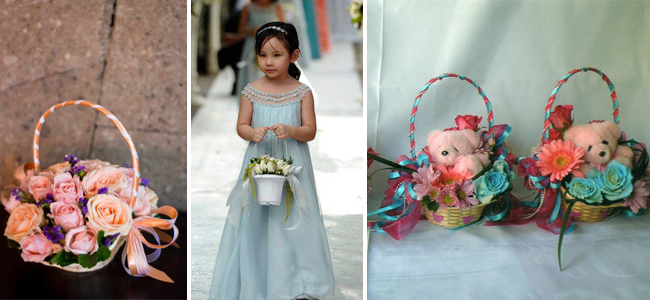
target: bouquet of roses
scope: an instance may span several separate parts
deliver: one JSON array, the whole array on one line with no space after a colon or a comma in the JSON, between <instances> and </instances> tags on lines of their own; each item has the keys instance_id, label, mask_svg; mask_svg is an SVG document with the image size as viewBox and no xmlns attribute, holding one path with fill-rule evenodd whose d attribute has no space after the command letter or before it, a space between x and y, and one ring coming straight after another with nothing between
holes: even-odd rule
<instances>
[{"instance_id":1,"label":"bouquet of roses","mask_svg":"<svg viewBox=\"0 0 650 300\"><path fill-rule=\"evenodd\" d=\"M41 172L21 167L16 171L19 186L11 186L4 189L13 191L9 197L3 197L3 203L10 216L4 233L8 240L9 246L21 249L23 260L67 267L76 264L89 270L101 263L109 261L117 250L124 242L135 218L149 214L156 207L158 196L148 187L148 182L145 178L141 179L135 207L130 209L128 202L131 198L133 190L129 179L133 177L133 169L127 166L121 167L99 160L79 160L73 155L65 155L65 162L53 165Z\"/></svg>"},{"instance_id":2,"label":"bouquet of roses","mask_svg":"<svg viewBox=\"0 0 650 300\"><path fill-rule=\"evenodd\" d=\"M284 158L280 159L272 157L268 155L264 155L257 157L253 157L245 170L244 177L244 181L245 185L249 185L253 195L261 205L280 205L281 199L282 187L286 188L286 208L287 212L285 222L288 220L289 212L293 205L294 193L293 187L300 185L299 180L292 174L297 174L302 171L302 167L296 168L293 164L293 160ZM256 184L260 190L258 195L255 186L251 182L254 177ZM300 198L299 201L302 201L302 194Z\"/></svg>"}]
</instances>

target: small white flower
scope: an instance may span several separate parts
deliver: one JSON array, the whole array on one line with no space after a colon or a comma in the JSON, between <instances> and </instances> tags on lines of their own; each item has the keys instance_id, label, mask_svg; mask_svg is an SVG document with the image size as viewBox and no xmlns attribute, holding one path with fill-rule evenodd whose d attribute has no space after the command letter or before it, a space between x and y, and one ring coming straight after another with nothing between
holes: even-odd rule
<instances>
[{"instance_id":1,"label":"small white flower","mask_svg":"<svg viewBox=\"0 0 650 300\"><path fill-rule=\"evenodd\" d=\"M288 176L289 174L289 170L290 172L291 166L289 165L285 165L282 169L282 171L284 175L284 176Z\"/></svg>"},{"instance_id":2,"label":"small white flower","mask_svg":"<svg viewBox=\"0 0 650 300\"><path fill-rule=\"evenodd\" d=\"M275 170L274 164L273 162L269 162L267 165L267 170L270 172L268 173L273 173Z\"/></svg>"},{"instance_id":3,"label":"small white flower","mask_svg":"<svg viewBox=\"0 0 650 300\"><path fill-rule=\"evenodd\" d=\"M254 168L255 175L256 174L262 174L263 170L260 164L257 164Z\"/></svg>"},{"instance_id":4,"label":"small white flower","mask_svg":"<svg viewBox=\"0 0 650 300\"><path fill-rule=\"evenodd\" d=\"M279 169L284 169L282 168L286 165L284 161L283 163L283 161L279 160L276 165L277 165L278 170Z\"/></svg>"}]
</instances>

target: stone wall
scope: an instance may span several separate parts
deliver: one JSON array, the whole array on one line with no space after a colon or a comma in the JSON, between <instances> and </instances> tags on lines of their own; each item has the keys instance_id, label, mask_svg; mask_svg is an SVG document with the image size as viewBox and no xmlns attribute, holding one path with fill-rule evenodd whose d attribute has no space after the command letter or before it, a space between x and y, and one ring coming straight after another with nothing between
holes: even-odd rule
<instances>
[{"instance_id":1,"label":"stone wall","mask_svg":"<svg viewBox=\"0 0 650 300\"><path fill-rule=\"evenodd\" d=\"M0 4L0 150L0 186L8 185L11 179L7 171L7 160L11 157L13 167L32 160L32 136L38 117L52 105L65 100L84 99L99 103L120 119L134 140L141 159L141 174L150 180L150 187L160 195L160 204L169 204L186 211L187 169L187 55L187 2L175 0L97 0L87 1L65 0L2 0ZM105 117L86 107L71 107L58 110L48 118L41 135L41 163L46 166L63 160L64 154L74 154L82 158L97 158L118 164L131 163L128 148L119 133Z\"/></svg>"}]
</instances>

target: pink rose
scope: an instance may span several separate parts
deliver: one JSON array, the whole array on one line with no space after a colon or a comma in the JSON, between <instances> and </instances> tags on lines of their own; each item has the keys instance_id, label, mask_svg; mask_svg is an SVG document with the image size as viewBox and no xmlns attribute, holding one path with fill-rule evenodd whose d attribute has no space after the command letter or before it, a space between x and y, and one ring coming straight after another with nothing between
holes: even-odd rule
<instances>
[{"instance_id":1,"label":"pink rose","mask_svg":"<svg viewBox=\"0 0 650 300\"><path fill-rule=\"evenodd\" d=\"M65 173L59 174L54 178L53 195L55 201L70 204L78 203L77 202L79 198L83 197L83 192L80 181L78 176L72 177L71 173Z\"/></svg>"},{"instance_id":2,"label":"pink rose","mask_svg":"<svg viewBox=\"0 0 650 300\"><path fill-rule=\"evenodd\" d=\"M61 174L67 172L70 168L70 163L66 161L66 162L59 163L51 166L49 167L44 171L49 172L50 172L53 174Z\"/></svg>"},{"instance_id":3,"label":"pink rose","mask_svg":"<svg viewBox=\"0 0 650 300\"><path fill-rule=\"evenodd\" d=\"M42 209L33 204L21 204L14 208L10 216L4 233L7 238L20 243L23 238L36 230L44 221L43 217L44 213Z\"/></svg>"},{"instance_id":4,"label":"pink rose","mask_svg":"<svg viewBox=\"0 0 650 300\"><path fill-rule=\"evenodd\" d=\"M138 194L133 210L136 216L148 215L153 209L152 205L153 207L157 203L158 197L154 191L150 189L143 186L139 186Z\"/></svg>"},{"instance_id":5,"label":"pink rose","mask_svg":"<svg viewBox=\"0 0 650 300\"><path fill-rule=\"evenodd\" d=\"M50 205L51 213L47 215L54 220L55 224L60 225L65 233L73 229L80 227L84 225L84 220L80 210L76 204L69 204L61 202L55 202Z\"/></svg>"},{"instance_id":6,"label":"pink rose","mask_svg":"<svg viewBox=\"0 0 650 300\"><path fill-rule=\"evenodd\" d=\"M368 154L371 154L377 156L379 155L375 150L370 147L369 147L367 151ZM367 161L367 168L368 170L374 161L374 159L368 158Z\"/></svg>"},{"instance_id":7,"label":"pink rose","mask_svg":"<svg viewBox=\"0 0 650 300\"><path fill-rule=\"evenodd\" d=\"M128 204L113 195L107 194L99 194L88 200L88 219L87 226L96 231L104 230L106 235L113 235L118 233L123 234L127 234L133 222L132 217L132 211Z\"/></svg>"},{"instance_id":8,"label":"pink rose","mask_svg":"<svg viewBox=\"0 0 650 300\"><path fill-rule=\"evenodd\" d=\"M30 180L35 174L35 170L31 169L24 171L24 166L18 168L15 173L15 178L19 181L21 182L20 189L23 191L29 191L29 184Z\"/></svg>"},{"instance_id":9,"label":"pink rose","mask_svg":"<svg viewBox=\"0 0 650 300\"><path fill-rule=\"evenodd\" d=\"M467 129L471 129L472 130L477 131L480 123L482 119L482 117L475 116L471 115L458 115L455 119L455 121L459 130Z\"/></svg>"},{"instance_id":10,"label":"pink rose","mask_svg":"<svg viewBox=\"0 0 650 300\"><path fill-rule=\"evenodd\" d=\"M89 229L85 226L82 226L71 230L66 234L65 241L65 251L73 253L77 255L86 254L91 254L97 251L99 247L97 240L97 232L91 229Z\"/></svg>"},{"instance_id":11,"label":"pink rose","mask_svg":"<svg viewBox=\"0 0 650 300\"><path fill-rule=\"evenodd\" d=\"M96 169L89 173L85 176L82 183L84 191L88 197L92 197L97 195L99 189L106 187L108 188L109 192L115 192L127 179L125 175L118 168L114 167L101 167L103 168Z\"/></svg>"},{"instance_id":12,"label":"pink rose","mask_svg":"<svg viewBox=\"0 0 650 300\"><path fill-rule=\"evenodd\" d=\"M571 117L571 113L574 105L558 105L550 114L549 118L551 123L555 130L562 132L569 128L572 124L573 121Z\"/></svg>"},{"instance_id":13,"label":"pink rose","mask_svg":"<svg viewBox=\"0 0 650 300\"><path fill-rule=\"evenodd\" d=\"M108 162L103 161L95 159L96 160L84 160L80 161L77 165L86 167L85 171L86 173L87 174L99 168L110 166L111 164Z\"/></svg>"},{"instance_id":14,"label":"pink rose","mask_svg":"<svg viewBox=\"0 0 650 300\"><path fill-rule=\"evenodd\" d=\"M40 202L41 199L45 199L48 194L52 194L52 183L48 177L40 175L32 176L29 181L28 187L28 191L33 195L36 202Z\"/></svg>"},{"instance_id":15,"label":"pink rose","mask_svg":"<svg viewBox=\"0 0 650 300\"><path fill-rule=\"evenodd\" d=\"M45 237L41 232L37 232L36 234L28 236L21 241L22 254L21 255L24 261L35 262L42 262L47 256L51 254L60 252L62 248L61 245L52 242Z\"/></svg>"}]
</instances>

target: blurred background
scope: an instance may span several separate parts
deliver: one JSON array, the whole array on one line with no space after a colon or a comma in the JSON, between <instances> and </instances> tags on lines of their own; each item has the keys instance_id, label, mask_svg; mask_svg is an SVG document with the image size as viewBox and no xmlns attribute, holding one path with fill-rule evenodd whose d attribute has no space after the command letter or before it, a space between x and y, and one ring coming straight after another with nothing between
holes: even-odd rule
<instances>
[{"instance_id":1,"label":"blurred background","mask_svg":"<svg viewBox=\"0 0 650 300\"><path fill-rule=\"evenodd\" d=\"M298 64L302 71L300 81L310 86L314 94L318 129L316 139L309 143L319 199L329 240L335 278L335 299L362 299L363 274L362 265L362 215L365 211L364 195L366 188L363 155L366 149L362 97L362 29L352 21L361 22L360 1L342 0L281 0L276 3L282 8L285 21L295 25L299 33L301 55ZM240 12L250 1L193 0L192 5L192 127L191 193L192 201L192 298L206 299L209 291L222 230L227 214L226 201L238 177L248 143L236 134L236 121L239 109L240 90L235 87L237 70L245 66L240 63L244 36L238 34ZM252 5L263 6L265 1L256 1Z\"/></svg>"}]
</instances>

